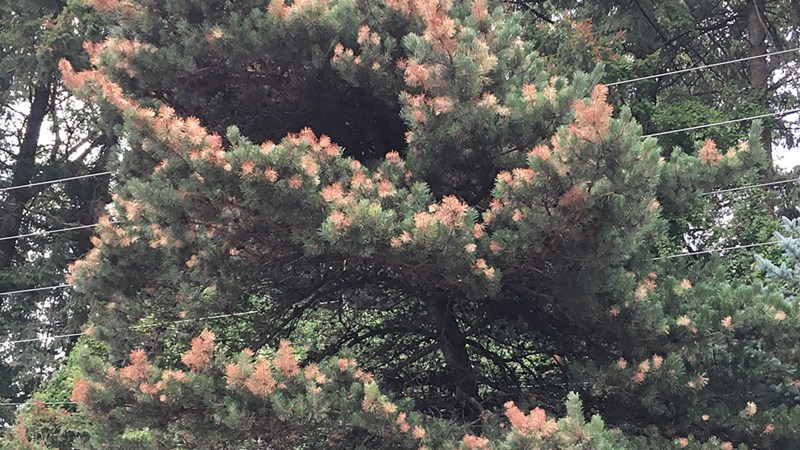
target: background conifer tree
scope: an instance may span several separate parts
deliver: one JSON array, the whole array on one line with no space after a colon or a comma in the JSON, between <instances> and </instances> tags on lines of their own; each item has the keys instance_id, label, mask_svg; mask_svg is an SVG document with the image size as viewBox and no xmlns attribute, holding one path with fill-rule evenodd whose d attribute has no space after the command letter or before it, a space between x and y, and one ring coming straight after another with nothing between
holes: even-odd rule
<instances>
[{"instance_id":1,"label":"background conifer tree","mask_svg":"<svg viewBox=\"0 0 800 450\"><path fill-rule=\"evenodd\" d=\"M79 67L87 67L88 60L81 46L83 41L100 39L103 29L97 15L87 5L47 0L21 0L0 4L0 190L0 293L0 335L0 399L13 402L24 401L54 367L56 355L68 351L74 342L65 339L47 346L29 345L6 345L5 342L78 331L88 318L86 309L70 302L69 294L62 289L6 295L7 292L63 284L66 265L83 256L90 247L91 226L110 199L108 192L110 177L84 178L65 183L37 184L51 180L86 175L104 170L116 140L113 131L113 113L100 120L97 106L77 101L61 82L57 65L60 58L68 57ZM0 420L13 420L14 407L0 406ZM70 232L41 235L37 232L84 226Z\"/></svg>"}]
</instances>

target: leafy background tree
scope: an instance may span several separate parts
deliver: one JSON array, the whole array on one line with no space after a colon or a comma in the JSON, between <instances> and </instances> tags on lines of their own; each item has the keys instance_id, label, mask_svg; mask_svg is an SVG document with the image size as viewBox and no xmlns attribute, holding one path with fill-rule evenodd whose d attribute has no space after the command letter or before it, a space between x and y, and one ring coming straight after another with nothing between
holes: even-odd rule
<instances>
[{"instance_id":1,"label":"leafy background tree","mask_svg":"<svg viewBox=\"0 0 800 450\"><path fill-rule=\"evenodd\" d=\"M100 38L101 29L95 14L84 5L53 1L3 2L0 8L0 40L3 44L0 60L0 105L2 116L0 147L0 211L0 289L4 292L61 284L67 264L83 256L90 249L89 229L60 234L14 238L18 235L67 227L93 224L108 201L109 177L91 178L61 184L9 189L26 184L102 171L109 160L114 142L111 122L100 118L98 108L79 101L66 90L60 80L57 63L60 58L70 56L79 64L88 64L81 47L83 41ZM70 303L68 295L61 290L0 297L2 340L13 340L77 331L87 318L85 308ZM0 352L0 398L13 401L25 400L53 366L54 356L70 349L70 341L60 341L46 347L32 344L4 346ZM0 411L5 421L13 416L13 408L1 407Z\"/></svg>"}]
</instances>

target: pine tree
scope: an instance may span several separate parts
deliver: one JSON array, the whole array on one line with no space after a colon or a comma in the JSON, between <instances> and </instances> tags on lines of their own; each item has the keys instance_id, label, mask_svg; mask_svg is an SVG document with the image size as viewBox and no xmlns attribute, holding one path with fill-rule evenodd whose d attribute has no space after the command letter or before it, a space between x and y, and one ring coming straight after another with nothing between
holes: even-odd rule
<instances>
[{"instance_id":1,"label":"pine tree","mask_svg":"<svg viewBox=\"0 0 800 450\"><path fill-rule=\"evenodd\" d=\"M93 6L119 24L112 38L87 48L95 69L76 72L66 59L60 64L65 83L84 98L123 115L127 150L121 157L112 213L100 221L94 249L71 269L76 295L92 308L90 333L107 350L107 357L79 356L72 398L93 424L75 435L75 446L128 448L353 448L535 448L540 445L568 448L724 448L797 444L796 306L759 285L731 283L714 267L655 258L667 233L660 206L673 212L699 204L697 194L753 173L765 159L757 123L748 140L723 150L710 140L665 154L623 108L614 115L599 65L590 73L548 67L534 40L525 40L521 17L480 1L431 0L250 2L94 1ZM586 424L578 397L615 429L607 431L598 416ZM31 441L27 419L10 439Z\"/></svg>"}]
</instances>

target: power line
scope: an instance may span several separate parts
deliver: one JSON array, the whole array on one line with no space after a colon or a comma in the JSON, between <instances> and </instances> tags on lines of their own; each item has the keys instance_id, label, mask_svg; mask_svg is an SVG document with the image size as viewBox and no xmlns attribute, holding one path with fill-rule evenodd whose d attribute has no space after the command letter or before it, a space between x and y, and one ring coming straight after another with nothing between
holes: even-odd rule
<instances>
[{"instance_id":1,"label":"power line","mask_svg":"<svg viewBox=\"0 0 800 450\"><path fill-rule=\"evenodd\" d=\"M74 286L71 284L61 284L58 285L42 287L25 289L13 291L4 292L0 292L0 296L8 296L16 294L33 292L59 289L64 288L68 288Z\"/></svg>"},{"instance_id":2,"label":"power line","mask_svg":"<svg viewBox=\"0 0 800 450\"><path fill-rule=\"evenodd\" d=\"M0 241L8 240L27 237L36 236L41 236L63 232L82 229L90 228L94 227L98 225L97 223L93 224L76 226L53 230L41 231L13 236L9 236L0 238Z\"/></svg>"},{"instance_id":3,"label":"power line","mask_svg":"<svg viewBox=\"0 0 800 450\"><path fill-rule=\"evenodd\" d=\"M110 171L106 171L104 172L100 172L83 175L64 178L46 181L32 183L14 186L4 188L0 188L0 192L5 192L20 189L57 183L69 181L89 178L108 175L113 173Z\"/></svg>"},{"instance_id":4,"label":"power line","mask_svg":"<svg viewBox=\"0 0 800 450\"><path fill-rule=\"evenodd\" d=\"M203 320L213 320L222 318L235 317L250 315L260 312L257 310L250 310L244 312L224 314L219 315L209 316L198 318L181 319L173 321L161 323L144 325L140 325L131 327L132 329L139 328L144 328L153 326L157 326L171 324L175 324L189 322Z\"/></svg>"},{"instance_id":5,"label":"power line","mask_svg":"<svg viewBox=\"0 0 800 450\"><path fill-rule=\"evenodd\" d=\"M76 402L64 401L40 401L32 400L29 402L0 402L0 406L20 406L32 404L57 405L70 405L77 404Z\"/></svg>"},{"instance_id":6,"label":"power line","mask_svg":"<svg viewBox=\"0 0 800 450\"><path fill-rule=\"evenodd\" d=\"M658 260L669 259L686 256L692 256L696 255L735 250L751 248L778 244L780 241L768 241L768 242L740 245L718 249L714 249L690 252L668 255L652 258L652 260ZM701 196L713 195L718 194L734 192L762 187L766 187L795 182L800 182L800 178L795 178L793 179L749 185L739 187L726 189L722 189L706 192L699 194Z\"/></svg>"},{"instance_id":7,"label":"power line","mask_svg":"<svg viewBox=\"0 0 800 450\"><path fill-rule=\"evenodd\" d=\"M1 345L7 345L32 342L45 341L53 339L60 339L64 338L81 336L86 334L84 331L79 333L75 333L50 336L35 338L31 338L5 342Z\"/></svg>"},{"instance_id":8,"label":"power line","mask_svg":"<svg viewBox=\"0 0 800 450\"><path fill-rule=\"evenodd\" d=\"M661 136L666 135L706 128L715 126L724 125L735 123L762 118L787 115L793 113L800 112L800 108L790 110L782 111L735 119L701 125L679 129L643 135L642 138Z\"/></svg>"},{"instance_id":9,"label":"power line","mask_svg":"<svg viewBox=\"0 0 800 450\"><path fill-rule=\"evenodd\" d=\"M194 322L204 320L212 320L233 317L239 317L247 315L251 315L260 312L257 310L250 310L244 312L232 313L201 317L197 318L181 319L172 321L150 324L145 324L127 327L127 329L136 329L157 326L190 322ZM62 335L46 336L3 342L0 346L10 345L14 344L35 342L53 340L86 335L86 332L78 332L80 333L60 334Z\"/></svg>"},{"instance_id":10,"label":"power line","mask_svg":"<svg viewBox=\"0 0 800 450\"><path fill-rule=\"evenodd\" d=\"M739 245L730 247L698 251L674 254L657 257L652 258L652 260L659 260L677 258L677 257L692 256L702 254L706 254L719 252L736 250L778 244L780 241L771 241L767 242L741 245Z\"/></svg>"},{"instance_id":11,"label":"power line","mask_svg":"<svg viewBox=\"0 0 800 450\"><path fill-rule=\"evenodd\" d=\"M767 187L784 184L796 182L800 182L800 178L796 178L792 179L786 180L750 185L746 185L746 186L717 190L706 192L699 194L701 196L712 195L733 192L750 189L762 187Z\"/></svg>"},{"instance_id":12,"label":"power line","mask_svg":"<svg viewBox=\"0 0 800 450\"><path fill-rule=\"evenodd\" d=\"M800 178L796 178L787 180L749 185L734 188L722 189L700 193L699 195L703 196L747 190L762 187L766 187L795 182L800 182ZM56 285L3 292L0 292L0 296L8 296L18 294L74 287L70 284L60 284ZM741 248L748 248L748 246L738 247L732 247L714 250L709 250L671 255L654 258L652 259L665 259L683 256L688 256L719 251L735 250ZM767 245L776 243L778 241L773 241L765 243L748 245L751 247L756 246ZM183 319L172 323L177 323L200 319ZM238 315L252 314L256 311L250 311L243 313L235 313ZM56 336L51 338L66 337L71 337L74 335L67 335L63 336ZM208 319L218 318L215 316L205 318ZM222 317L229 317L230 315L219 316ZM54 230L53 232L64 230ZM31 339L34 341L40 339ZM28 236L23 235L17 237Z\"/></svg>"},{"instance_id":13,"label":"power line","mask_svg":"<svg viewBox=\"0 0 800 450\"><path fill-rule=\"evenodd\" d=\"M647 76L607 83L603 83L607 86L611 86L622 85L645 80L684 73L740 62L783 54L798 51L800 47L754 56L746 57L715 63L697 66L673 71L669 71ZM2 188L0 188L0 192L4 192L38 186L83 179L108 175L114 172L108 171L94 173L38 182Z\"/></svg>"},{"instance_id":14,"label":"power line","mask_svg":"<svg viewBox=\"0 0 800 450\"><path fill-rule=\"evenodd\" d=\"M730 64L740 62L772 56L783 54L800 50L800 47L754 56L740 58L722 62L703 65L674 71L670 71L652 75L640 77L632 79L613 82L604 84L607 86L613 86L627 84L640 81L674 75L704 69Z\"/></svg>"},{"instance_id":15,"label":"power line","mask_svg":"<svg viewBox=\"0 0 800 450\"><path fill-rule=\"evenodd\" d=\"M761 187L765 187L795 182L800 182L800 178L766 183L762 183L727 189L723 189L701 193L698 195L703 196L746 190ZM0 238L0 241L12 239L51 234L93 227L99 224L95 224L85 225L47 231L37 232L19 235ZM774 113L764 115L705 125L686 129L676 130L642 136L649 137L673 133L695 129L736 122L774 115L781 113ZM60 285L52 286L0 293L0 296L21 293L55 289L73 286L66 284ZM784 112L787 114L800 111L800 107L796 110ZM668 257L660 257L659 259Z\"/></svg>"}]
</instances>

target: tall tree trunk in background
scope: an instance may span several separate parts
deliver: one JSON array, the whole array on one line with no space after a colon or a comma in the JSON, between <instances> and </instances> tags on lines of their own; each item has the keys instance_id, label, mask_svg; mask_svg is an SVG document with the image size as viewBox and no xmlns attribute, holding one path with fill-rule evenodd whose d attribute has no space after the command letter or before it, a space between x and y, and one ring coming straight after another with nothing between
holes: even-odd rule
<instances>
[{"instance_id":1,"label":"tall tree trunk in background","mask_svg":"<svg viewBox=\"0 0 800 450\"><path fill-rule=\"evenodd\" d=\"M51 93L50 83L38 85L35 89L20 148L13 168L12 181L12 186L30 183L35 175L36 161L36 155L41 128L48 110ZM6 237L18 235L20 231L26 204L31 200L34 194L29 188L9 191L7 199L0 206L3 212L0 222L0 237ZM17 239L8 239L0 241L0 270L8 268L11 264L16 254Z\"/></svg>"},{"instance_id":2,"label":"tall tree trunk in background","mask_svg":"<svg viewBox=\"0 0 800 450\"><path fill-rule=\"evenodd\" d=\"M765 13L764 0L750 0L746 11L747 17L747 22L748 38L750 45L749 56L758 56L767 54L767 27L765 17ZM766 108L769 109L767 90L770 73L767 58L763 57L754 59L748 61L750 84L752 87L762 99ZM763 133L763 144L769 160L772 161L772 151L771 126L765 126Z\"/></svg>"}]
</instances>

